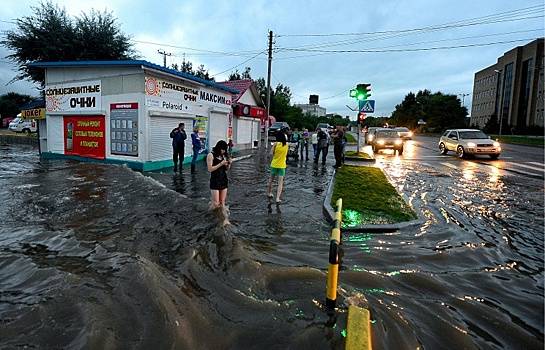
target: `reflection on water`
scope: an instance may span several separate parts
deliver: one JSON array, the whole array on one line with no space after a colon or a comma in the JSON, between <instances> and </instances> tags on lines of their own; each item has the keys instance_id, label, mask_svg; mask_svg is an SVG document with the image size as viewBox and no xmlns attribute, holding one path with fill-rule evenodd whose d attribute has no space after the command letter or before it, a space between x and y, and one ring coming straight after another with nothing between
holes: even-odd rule
<instances>
[{"instance_id":1,"label":"reflection on water","mask_svg":"<svg viewBox=\"0 0 545 350\"><path fill-rule=\"evenodd\" d=\"M222 227L222 217L209 211L208 174L202 162L195 173L174 174L170 172L136 173L124 167L57 161L38 162L31 148L4 148L0 168L0 196L9 203L0 208L0 340L2 347L81 348L171 348L204 349L243 348L291 348L344 349L347 304L370 308L375 349L510 348L539 349L543 347L543 187L540 181L503 177L501 171L491 168L489 174L470 164L458 173L442 174L398 156L382 154L378 162L398 190L402 190L425 224L386 234L343 232L343 254L337 315L332 318L323 309L330 227L323 219L320 205L333 168L304 162L290 162L287 172L284 201L279 207L269 202L265 194L268 160L262 153L235 163L231 171L228 199L230 225ZM412 154L408 142L404 154Z\"/></svg>"}]
</instances>

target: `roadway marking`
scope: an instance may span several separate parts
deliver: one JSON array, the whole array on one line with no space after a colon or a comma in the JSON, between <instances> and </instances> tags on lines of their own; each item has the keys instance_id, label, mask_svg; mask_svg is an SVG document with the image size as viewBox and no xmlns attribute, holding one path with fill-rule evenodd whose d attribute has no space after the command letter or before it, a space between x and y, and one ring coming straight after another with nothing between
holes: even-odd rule
<instances>
[{"instance_id":1,"label":"roadway marking","mask_svg":"<svg viewBox=\"0 0 545 350\"><path fill-rule=\"evenodd\" d=\"M537 162L528 162L529 164L533 164L538 166L543 167L545 166L545 164Z\"/></svg>"},{"instance_id":2,"label":"roadway marking","mask_svg":"<svg viewBox=\"0 0 545 350\"><path fill-rule=\"evenodd\" d=\"M510 163L508 164L513 165L529 169L534 170L545 172L545 169L527 165L526 164L518 163Z\"/></svg>"},{"instance_id":3,"label":"roadway marking","mask_svg":"<svg viewBox=\"0 0 545 350\"><path fill-rule=\"evenodd\" d=\"M460 169L455 165L454 165L450 163L443 162L439 163L441 164L448 167L454 169L458 169L456 170Z\"/></svg>"}]
</instances>

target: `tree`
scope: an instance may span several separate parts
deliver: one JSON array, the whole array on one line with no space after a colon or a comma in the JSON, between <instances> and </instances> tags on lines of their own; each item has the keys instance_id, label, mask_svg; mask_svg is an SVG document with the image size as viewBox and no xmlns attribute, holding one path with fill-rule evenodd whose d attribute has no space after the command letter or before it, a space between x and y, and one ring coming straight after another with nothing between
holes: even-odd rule
<instances>
[{"instance_id":1,"label":"tree","mask_svg":"<svg viewBox=\"0 0 545 350\"><path fill-rule=\"evenodd\" d=\"M194 71L192 62L188 61L184 59L180 66L176 63L172 64L171 67L172 69L187 73L198 77L204 79L211 81L212 81L216 80L214 78L210 76L208 71L203 64L199 65L199 66L196 71Z\"/></svg>"},{"instance_id":2,"label":"tree","mask_svg":"<svg viewBox=\"0 0 545 350\"><path fill-rule=\"evenodd\" d=\"M5 117L14 117L21 112L21 107L25 104L33 100L34 98L28 95L24 95L13 92L11 92L0 96L0 115L2 119Z\"/></svg>"},{"instance_id":3,"label":"tree","mask_svg":"<svg viewBox=\"0 0 545 350\"><path fill-rule=\"evenodd\" d=\"M6 57L17 64L19 73L12 81L26 79L39 83L43 87L45 78L43 69L29 67L29 64L38 61L91 60L113 60L134 58L135 52L128 36L121 32L117 19L109 12L100 12L93 10L87 14L82 13L79 17L71 18L64 9L50 2L45 2L33 8L33 15L23 17L16 20L16 29L7 31L1 43L14 53Z\"/></svg>"},{"instance_id":4,"label":"tree","mask_svg":"<svg viewBox=\"0 0 545 350\"><path fill-rule=\"evenodd\" d=\"M240 74L237 68L235 71L230 74L228 79L229 81L247 79L252 79L250 74L251 68L249 67L245 67L245 70L241 73Z\"/></svg>"},{"instance_id":5,"label":"tree","mask_svg":"<svg viewBox=\"0 0 545 350\"><path fill-rule=\"evenodd\" d=\"M397 105L392 115L390 122L391 124L413 128L417 128L419 119L424 119L427 123L426 127L431 130L438 131L450 128L455 128L464 127L466 124L467 109L461 105L461 101L455 95L445 94L440 92L432 93L428 90L423 90L416 94L409 92L401 103Z\"/></svg>"}]
</instances>

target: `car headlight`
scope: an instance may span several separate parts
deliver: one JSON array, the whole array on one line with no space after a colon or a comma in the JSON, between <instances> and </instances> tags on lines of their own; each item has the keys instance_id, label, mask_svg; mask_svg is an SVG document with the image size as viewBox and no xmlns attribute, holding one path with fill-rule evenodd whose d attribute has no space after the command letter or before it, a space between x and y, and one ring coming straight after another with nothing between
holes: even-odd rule
<instances>
[{"instance_id":1,"label":"car headlight","mask_svg":"<svg viewBox=\"0 0 545 350\"><path fill-rule=\"evenodd\" d=\"M409 137L412 137L413 136L413 132L411 130L408 134Z\"/></svg>"},{"instance_id":2,"label":"car headlight","mask_svg":"<svg viewBox=\"0 0 545 350\"><path fill-rule=\"evenodd\" d=\"M374 138L373 135L369 135L368 138L370 140L372 140Z\"/></svg>"},{"instance_id":3,"label":"car headlight","mask_svg":"<svg viewBox=\"0 0 545 350\"><path fill-rule=\"evenodd\" d=\"M395 145L401 145L402 144L402 140L395 140Z\"/></svg>"},{"instance_id":4,"label":"car headlight","mask_svg":"<svg viewBox=\"0 0 545 350\"><path fill-rule=\"evenodd\" d=\"M500 147L500 143L498 142L494 142L493 145L495 147Z\"/></svg>"},{"instance_id":5,"label":"car headlight","mask_svg":"<svg viewBox=\"0 0 545 350\"><path fill-rule=\"evenodd\" d=\"M476 147L476 144L472 142L468 142L467 145L469 147Z\"/></svg>"},{"instance_id":6,"label":"car headlight","mask_svg":"<svg viewBox=\"0 0 545 350\"><path fill-rule=\"evenodd\" d=\"M380 145L384 145L385 143L385 141L383 140L379 140L376 142Z\"/></svg>"}]
</instances>

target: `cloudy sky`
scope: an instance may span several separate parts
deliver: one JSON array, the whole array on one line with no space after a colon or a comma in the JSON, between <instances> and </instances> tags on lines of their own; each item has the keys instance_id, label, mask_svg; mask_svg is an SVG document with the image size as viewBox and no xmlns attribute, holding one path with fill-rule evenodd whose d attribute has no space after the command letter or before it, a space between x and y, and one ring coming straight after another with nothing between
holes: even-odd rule
<instances>
[{"instance_id":1,"label":"cloudy sky","mask_svg":"<svg viewBox=\"0 0 545 350\"><path fill-rule=\"evenodd\" d=\"M328 112L350 115L347 105L355 105L348 95L349 89L359 83L372 83L372 96L376 101L376 115L389 115L408 92L422 89L457 94L471 94L474 72L492 64L506 51L544 35L543 1L467 0L451 1L447 0L317 1L213 0L207 1L72 0L57 2L70 14L76 16L91 9L111 11L118 19L123 31L131 36L142 59L162 65L162 56L157 53L158 48L172 53L167 63L180 63L184 56L195 65L204 64L217 81L225 80L235 66L241 71L245 66L251 67L253 78L265 77L267 72L266 50L268 29L275 34L272 75L272 85L283 83L292 89L294 103L307 103L309 94L319 94L321 104ZM0 94L12 91L37 95L37 90L28 82L9 83L16 74L16 68L5 59L8 51L0 46ZM5 31L15 27L9 21L30 14L38 1L2 0L0 11L0 30ZM465 96L465 105L470 109L472 96Z\"/></svg>"}]
</instances>

